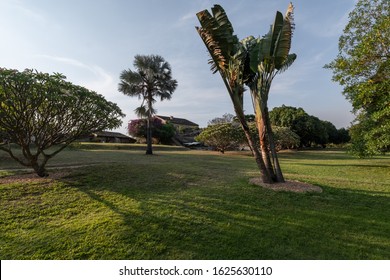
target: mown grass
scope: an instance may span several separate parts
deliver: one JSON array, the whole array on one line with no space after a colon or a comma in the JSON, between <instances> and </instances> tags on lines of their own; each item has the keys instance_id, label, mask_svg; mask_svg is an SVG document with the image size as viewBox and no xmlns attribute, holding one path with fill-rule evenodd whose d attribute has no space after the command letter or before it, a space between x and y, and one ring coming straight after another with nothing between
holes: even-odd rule
<instances>
[{"instance_id":1,"label":"mown grass","mask_svg":"<svg viewBox=\"0 0 390 280\"><path fill-rule=\"evenodd\" d=\"M0 184L0 259L390 259L390 157L386 156L363 160L354 158L341 151L310 151L281 153L281 164L287 179L305 181L323 187L324 193L299 194L287 192L276 192L248 184L249 178L257 176L258 172L252 158L242 153L233 153L222 155L212 152L190 151L165 147L157 151L155 156L145 156L142 151L105 145L82 150L77 149L67 150L53 159L52 166L67 165L92 165L71 169L65 178L53 180ZM14 163L2 161L0 169L4 169L8 163L12 168ZM18 171L8 170L0 176L7 176Z\"/></svg>"}]
</instances>

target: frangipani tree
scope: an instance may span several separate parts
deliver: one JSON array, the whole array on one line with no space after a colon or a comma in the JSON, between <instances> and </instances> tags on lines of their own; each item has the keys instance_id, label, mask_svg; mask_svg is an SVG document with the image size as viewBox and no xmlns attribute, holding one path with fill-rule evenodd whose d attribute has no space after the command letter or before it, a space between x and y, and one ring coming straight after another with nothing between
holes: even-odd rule
<instances>
[{"instance_id":1,"label":"frangipani tree","mask_svg":"<svg viewBox=\"0 0 390 280\"><path fill-rule=\"evenodd\" d=\"M280 168L272 135L272 130L269 119L267 102L272 81L276 74L283 72L296 60L296 54L289 54L291 46L291 40L294 27L293 18L293 5L290 3L285 16L277 11L274 22L267 34L261 38L255 39L252 35L241 41L234 34L233 28L223 8L216 4L212 9L212 15L206 10L202 11L197 14L201 27L196 28L210 54L213 73L219 72L231 98L238 119L245 133L249 145L254 155L261 172L263 182L269 183L276 182L285 182ZM244 116L243 102L244 85L250 88L260 142L261 152L257 149Z\"/></svg>"},{"instance_id":2,"label":"frangipani tree","mask_svg":"<svg viewBox=\"0 0 390 280\"><path fill-rule=\"evenodd\" d=\"M75 140L91 133L119 127L122 123L121 119L125 116L116 104L106 100L103 96L83 87L75 85L67 81L65 76L58 73L50 74L31 69L20 71L12 69L0 68L0 150L8 153L10 157L24 166L33 168L40 177L49 176L45 166L49 160L59 153Z\"/></svg>"}]
</instances>

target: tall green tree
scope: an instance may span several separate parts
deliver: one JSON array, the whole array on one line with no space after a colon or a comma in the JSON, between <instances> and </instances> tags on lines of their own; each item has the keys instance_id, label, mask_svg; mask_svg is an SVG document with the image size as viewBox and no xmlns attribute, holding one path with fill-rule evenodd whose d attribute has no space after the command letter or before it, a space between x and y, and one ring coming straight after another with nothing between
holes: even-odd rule
<instances>
[{"instance_id":1,"label":"tall green tree","mask_svg":"<svg viewBox=\"0 0 390 280\"><path fill-rule=\"evenodd\" d=\"M133 64L135 70L123 70L120 75L119 91L126 95L133 97L136 96L142 100L141 104L138 108L134 109L138 116L147 118L147 147L146 154L153 155L152 144L152 130L153 116L156 112L154 105L158 99L162 100L170 100L177 86L177 81L172 78L172 72L169 63L164 60L164 58L158 55L136 55Z\"/></svg>"},{"instance_id":2,"label":"tall green tree","mask_svg":"<svg viewBox=\"0 0 390 280\"><path fill-rule=\"evenodd\" d=\"M201 27L197 27L197 31L205 44L211 56L212 72L219 72L230 95L237 117L245 133L249 145L254 155L260 169L263 181L268 183L277 182L284 182L277 156L273 138L271 125L269 120L267 103L271 83L276 74L284 71L291 65L296 58L296 54L290 54L292 31L294 26L293 19L293 6L290 4L285 17L278 11L269 32L261 38L255 39L252 35L240 42L234 32L232 25L222 7L216 4L212 9L212 15L206 10L202 11L197 14ZM245 85L248 85L251 91L253 104L256 116L261 152L256 148L255 139L251 136L249 127L243 111L243 94Z\"/></svg>"},{"instance_id":3,"label":"tall green tree","mask_svg":"<svg viewBox=\"0 0 390 280\"><path fill-rule=\"evenodd\" d=\"M324 146L329 143L339 144L349 142L348 133L349 132L344 129L337 130L335 126L331 122L322 120L314 116L307 114L302 108L298 108L282 105L283 106L273 108L270 112L270 120L273 125L281 127L288 127L300 137L300 147L309 147L313 145L320 145Z\"/></svg>"},{"instance_id":4,"label":"tall green tree","mask_svg":"<svg viewBox=\"0 0 390 280\"><path fill-rule=\"evenodd\" d=\"M15 70L0 68L0 149L8 153L15 160L26 167L32 167L40 177L49 176L45 166L50 159L60 152L76 139L87 134L107 129L113 129L119 127L122 123L121 118L125 116L116 104L108 101L102 96L83 87L74 85L66 81L64 76L60 74L48 74L28 69L22 72Z\"/></svg>"},{"instance_id":5,"label":"tall green tree","mask_svg":"<svg viewBox=\"0 0 390 280\"><path fill-rule=\"evenodd\" d=\"M333 80L343 86L343 95L352 103L353 111L356 115L355 123L351 128L352 146L353 152L360 156L366 156L390 150L390 32L390 2L386 0L359 0L349 16L349 21L339 39L339 52L336 59L324 67L333 70Z\"/></svg>"},{"instance_id":6,"label":"tall green tree","mask_svg":"<svg viewBox=\"0 0 390 280\"><path fill-rule=\"evenodd\" d=\"M235 34L233 27L224 10L220 5L214 5L211 9L212 14L207 10L200 11L197 16L201 26L196 28L197 31L204 43L211 57L209 61L213 73L219 73L223 81L232 102L236 116L244 132L248 144L254 156L256 162L260 171L260 175L263 182L269 183L273 182L271 175L266 168L260 152L255 142L255 139L251 133L247 120L245 117L243 106L243 100L244 88L246 76L244 76L245 60L247 56L247 52Z\"/></svg>"},{"instance_id":7,"label":"tall green tree","mask_svg":"<svg viewBox=\"0 0 390 280\"><path fill-rule=\"evenodd\" d=\"M284 182L284 178L279 163L274 142L271 123L269 118L268 101L271 85L273 80L276 75L283 72L289 68L296 59L296 54L290 54L292 34L295 27L293 14L294 8L291 2L284 16L278 11L268 33L261 38L256 39L252 36L247 37L243 42L248 54L246 61L250 67L246 70L249 77L246 82L251 91L253 106L255 111L256 121L260 138L260 145L264 162L270 174L274 177L277 182Z\"/></svg>"}]
</instances>

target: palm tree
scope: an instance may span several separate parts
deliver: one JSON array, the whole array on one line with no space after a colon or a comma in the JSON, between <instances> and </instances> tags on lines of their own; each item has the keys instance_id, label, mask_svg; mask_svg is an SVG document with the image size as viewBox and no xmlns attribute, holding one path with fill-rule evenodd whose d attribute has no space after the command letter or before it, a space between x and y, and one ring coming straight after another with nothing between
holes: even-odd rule
<instances>
[{"instance_id":1,"label":"palm tree","mask_svg":"<svg viewBox=\"0 0 390 280\"><path fill-rule=\"evenodd\" d=\"M250 74L245 74L251 77L245 81L250 89L256 118L256 122L259 134L262 157L269 172L276 182L284 182L284 180L278 159L274 143L272 129L270 121L267 103L271 84L276 74L281 73L288 69L296 59L296 54L290 54L291 44L291 40L294 28L293 13L294 8L291 2L284 17L279 11L276 14L274 22L267 34L261 38L256 39L251 36L243 40L244 47L248 53L247 62L250 66L247 70Z\"/></svg>"},{"instance_id":2,"label":"palm tree","mask_svg":"<svg viewBox=\"0 0 390 280\"><path fill-rule=\"evenodd\" d=\"M237 117L245 134L249 146L254 156L259 169L262 181L266 183L272 183L272 178L267 169L260 153L255 143L255 139L251 133L248 123L245 117L243 106L243 99L245 80L247 78L244 74L244 69L248 68L246 64L247 51L234 33L233 27L228 18L223 8L219 5L214 5L211 15L207 9L196 14L201 26L196 28L208 51L211 58L209 62L213 73L219 73L223 81L231 99Z\"/></svg>"},{"instance_id":3,"label":"palm tree","mask_svg":"<svg viewBox=\"0 0 390 280\"><path fill-rule=\"evenodd\" d=\"M133 65L136 70L134 71L130 69L122 71L120 75L119 91L126 95L133 97L136 96L143 101L138 108L134 109L138 116L147 118L147 147L146 154L151 155L153 154L152 147L152 125L153 115L157 112L153 106L158 98L162 101L166 99L170 100L177 86L177 81L172 78L171 68L168 62L166 62L160 55L136 55Z\"/></svg>"},{"instance_id":4,"label":"palm tree","mask_svg":"<svg viewBox=\"0 0 390 280\"><path fill-rule=\"evenodd\" d=\"M267 102L272 81L276 74L284 71L294 62L296 54L289 54L291 43L292 32L294 27L293 18L293 7L290 2L285 18L280 12L276 13L275 21L270 30L263 38L256 39L252 36L240 41L234 33L233 28L223 8L216 4L212 9L212 15L206 10L196 13L201 26L197 30L211 56L210 63L214 73L219 72L231 98L237 117L240 122L259 168L263 182L268 183L284 181L276 153L268 112ZM245 84L250 88L260 142L261 151L259 151L250 132L243 110L243 96Z\"/></svg>"}]
</instances>

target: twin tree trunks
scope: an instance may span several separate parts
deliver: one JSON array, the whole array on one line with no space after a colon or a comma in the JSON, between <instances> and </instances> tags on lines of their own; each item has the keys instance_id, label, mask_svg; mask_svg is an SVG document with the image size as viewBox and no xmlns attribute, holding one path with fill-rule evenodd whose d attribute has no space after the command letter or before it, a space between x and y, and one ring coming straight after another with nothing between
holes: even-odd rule
<instances>
[{"instance_id":1,"label":"twin tree trunks","mask_svg":"<svg viewBox=\"0 0 390 280\"><path fill-rule=\"evenodd\" d=\"M262 182L267 183L281 183L285 181L280 167L272 133L267 104L271 83L276 74L281 73L288 69L296 59L296 55L289 53L291 46L291 40L294 28L293 12L294 8L291 2L284 17L280 12L276 13L275 20L268 33L261 38L248 37L240 41L234 33L234 29L223 8L219 5L215 5L211 10L212 14L206 9L196 14L202 27L195 27L208 50L211 58L209 62L213 73L219 72L231 99L237 117L245 134L248 144L252 151L261 174ZM256 118L257 131L259 138L259 143L256 142L250 132L244 113L243 95L245 86L249 87Z\"/></svg>"}]
</instances>

